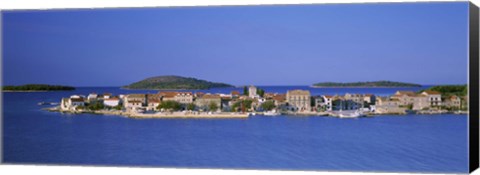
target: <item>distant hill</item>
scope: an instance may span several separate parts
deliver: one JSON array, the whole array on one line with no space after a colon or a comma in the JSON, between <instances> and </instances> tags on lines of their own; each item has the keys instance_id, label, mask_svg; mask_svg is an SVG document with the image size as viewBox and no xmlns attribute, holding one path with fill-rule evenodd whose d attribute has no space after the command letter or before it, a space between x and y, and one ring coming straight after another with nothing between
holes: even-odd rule
<instances>
[{"instance_id":1,"label":"distant hill","mask_svg":"<svg viewBox=\"0 0 480 175\"><path fill-rule=\"evenodd\" d=\"M370 82L353 82L347 83L329 82L325 82L313 84L313 87L421 87L421 85L417 84L400 82L386 81L374 81Z\"/></svg>"},{"instance_id":2,"label":"distant hill","mask_svg":"<svg viewBox=\"0 0 480 175\"><path fill-rule=\"evenodd\" d=\"M228 84L222 83L211 82L194 78L175 76L169 75L171 76L158 76L145 79L131 84L123 87L127 89L155 89L159 90L164 89L174 90L187 89L208 89L213 88L230 87L234 87Z\"/></svg>"},{"instance_id":3,"label":"distant hill","mask_svg":"<svg viewBox=\"0 0 480 175\"><path fill-rule=\"evenodd\" d=\"M450 95L464 96L468 95L468 86L466 85L437 85L439 86L434 86L427 89L426 90L437 91L441 93L443 97L444 96L452 96ZM426 91L424 90L419 91L421 92Z\"/></svg>"},{"instance_id":4,"label":"distant hill","mask_svg":"<svg viewBox=\"0 0 480 175\"><path fill-rule=\"evenodd\" d=\"M5 91L60 91L75 90L75 87L56 85L38 84L25 84L27 85L11 86L5 86L2 88L4 92Z\"/></svg>"}]
</instances>

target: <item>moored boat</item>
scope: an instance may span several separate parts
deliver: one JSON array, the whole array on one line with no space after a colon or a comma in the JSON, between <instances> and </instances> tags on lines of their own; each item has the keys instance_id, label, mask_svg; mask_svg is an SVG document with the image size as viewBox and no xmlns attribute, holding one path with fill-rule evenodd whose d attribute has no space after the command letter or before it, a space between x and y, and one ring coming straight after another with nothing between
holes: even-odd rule
<instances>
[{"instance_id":1,"label":"moored boat","mask_svg":"<svg viewBox=\"0 0 480 175\"><path fill-rule=\"evenodd\" d=\"M362 112L357 110L358 111L339 111L337 114L338 117L341 118L356 118L365 116Z\"/></svg>"},{"instance_id":2,"label":"moored boat","mask_svg":"<svg viewBox=\"0 0 480 175\"><path fill-rule=\"evenodd\" d=\"M273 110L271 111L264 112L264 115L267 116L277 116L282 114L274 110Z\"/></svg>"}]
</instances>

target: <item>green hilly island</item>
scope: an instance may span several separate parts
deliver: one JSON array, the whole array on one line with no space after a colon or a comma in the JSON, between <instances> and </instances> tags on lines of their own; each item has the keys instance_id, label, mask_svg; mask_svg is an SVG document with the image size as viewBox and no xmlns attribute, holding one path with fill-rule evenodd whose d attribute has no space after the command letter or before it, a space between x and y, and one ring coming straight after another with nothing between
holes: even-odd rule
<instances>
[{"instance_id":1,"label":"green hilly island","mask_svg":"<svg viewBox=\"0 0 480 175\"><path fill-rule=\"evenodd\" d=\"M41 84L24 84L26 85L12 86L3 86L2 90L5 91L62 91L75 90L75 88L70 86L55 85Z\"/></svg>"},{"instance_id":2,"label":"green hilly island","mask_svg":"<svg viewBox=\"0 0 480 175\"><path fill-rule=\"evenodd\" d=\"M351 82L347 83L333 82L324 82L313 84L313 87L421 87L421 85L417 84L400 82L388 81L368 81L364 82Z\"/></svg>"},{"instance_id":3,"label":"green hilly island","mask_svg":"<svg viewBox=\"0 0 480 175\"><path fill-rule=\"evenodd\" d=\"M223 83L211 82L194 78L170 75L167 76L161 76L151 77L131 84L123 87L123 88L128 89L152 89L159 90L166 89L170 90L189 89L206 89L215 88L230 87L234 87L231 85Z\"/></svg>"}]
</instances>

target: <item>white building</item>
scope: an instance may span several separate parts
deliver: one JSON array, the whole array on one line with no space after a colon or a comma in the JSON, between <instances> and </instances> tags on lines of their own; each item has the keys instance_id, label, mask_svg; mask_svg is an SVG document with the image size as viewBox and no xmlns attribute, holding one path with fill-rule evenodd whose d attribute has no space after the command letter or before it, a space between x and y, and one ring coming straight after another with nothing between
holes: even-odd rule
<instances>
[{"instance_id":1,"label":"white building","mask_svg":"<svg viewBox=\"0 0 480 175\"><path fill-rule=\"evenodd\" d=\"M442 105L441 94L440 92L427 90L427 91L422 92L422 94L427 96L428 98L428 102L429 102L431 107L437 107Z\"/></svg>"},{"instance_id":2,"label":"white building","mask_svg":"<svg viewBox=\"0 0 480 175\"><path fill-rule=\"evenodd\" d=\"M322 98L324 99L323 101L325 102L323 102L326 107L326 111L332 111L333 107L333 100L334 96L327 95L323 95Z\"/></svg>"},{"instance_id":3,"label":"white building","mask_svg":"<svg viewBox=\"0 0 480 175\"><path fill-rule=\"evenodd\" d=\"M71 98L63 98L61 102L61 109L64 110L77 110L75 109L79 106L85 106L85 101L83 97L78 95L72 95Z\"/></svg>"},{"instance_id":4,"label":"white building","mask_svg":"<svg viewBox=\"0 0 480 175\"><path fill-rule=\"evenodd\" d=\"M119 105L120 103L120 99L115 97L111 97L113 98L104 99L104 101L103 102L105 106L114 107Z\"/></svg>"},{"instance_id":5,"label":"white building","mask_svg":"<svg viewBox=\"0 0 480 175\"><path fill-rule=\"evenodd\" d=\"M94 93L90 93L87 97L87 99L89 102L97 100L98 96L98 94Z\"/></svg>"}]
</instances>

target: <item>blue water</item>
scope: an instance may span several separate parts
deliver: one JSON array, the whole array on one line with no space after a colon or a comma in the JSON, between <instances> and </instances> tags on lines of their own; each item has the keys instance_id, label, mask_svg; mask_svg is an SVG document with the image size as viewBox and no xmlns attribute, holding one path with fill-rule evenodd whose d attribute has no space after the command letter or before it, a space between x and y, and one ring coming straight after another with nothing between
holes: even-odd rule
<instances>
[{"instance_id":1,"label":"blue water","mask_svg":"<svg viewBox=\"0 0 480 175\"><path fill-rule=\"evenodd\" d=\"M372 118L344 119L325 117L297 117L291 116L263 117L257 116L246 119L132 119L121 117L86 114L72 115L41 111L37 103L43 101L57 101L72 94L87 94L91 92L132 93L157 91L134 91L115 88L79 88L75 91L59 92L16 93L3 93L3 159L4 163L100 165L174 167L210 168L259 169L310 170L415 172L445 172L466 173L468 169L467 130L467 115L444 115L384 116ZM311 89L307 87L264 87L267 91L282 92L294 88L310 89L313 94L373 93L379 95L388 95L395 92L398 88L341 88ZM209 92L228 92L233 89L213 89ZM421 88L401 88L405 90L417 90Z\"/></svg>"}]
</instances>

